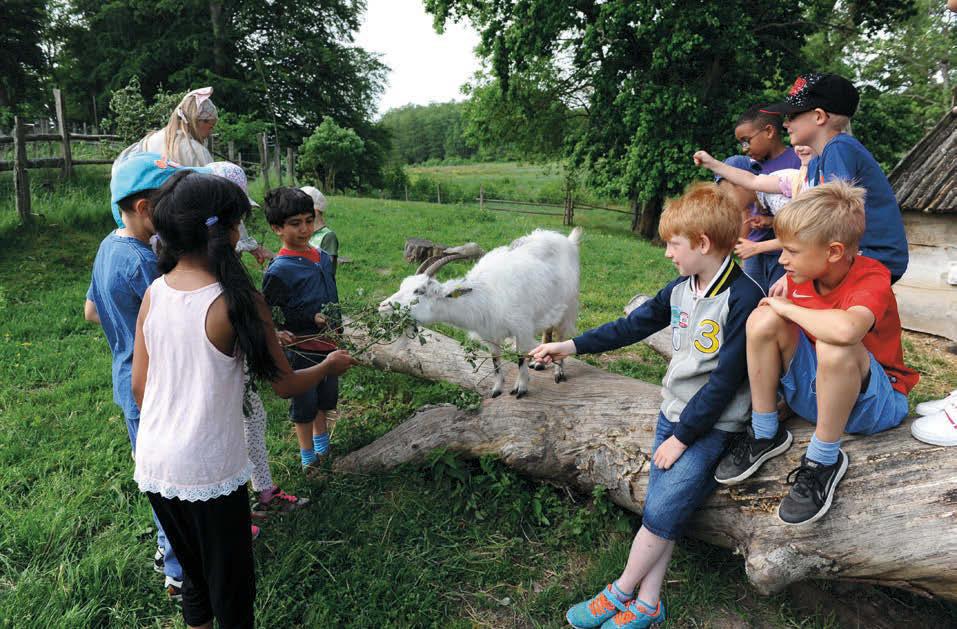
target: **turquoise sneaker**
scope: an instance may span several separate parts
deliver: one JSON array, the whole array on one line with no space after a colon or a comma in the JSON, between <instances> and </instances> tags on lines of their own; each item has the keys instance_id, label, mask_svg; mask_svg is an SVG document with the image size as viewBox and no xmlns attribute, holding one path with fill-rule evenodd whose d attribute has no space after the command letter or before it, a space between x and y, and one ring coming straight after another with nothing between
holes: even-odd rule
<instances>
[{"instance_id":1,"label":"turquoise sneaker","mask_svg":"<svg viewBox=\"0 0 957 629\"><path fill-rule=\"evenodd\" d=\"M634 599L628 603L626 610L620 612L602 624L600 629L645 629L654 624L663 622L665 618L665 611L661 601L653 608L639 599Z\"/></svg>"},{"instance_id":2,"label":"turquoise sneaker","mask_svg":"<svg viewBox=\"0 0 957 629\"><path fill-rule=\"evenodd\" d=\"M589 600L576 604L567 611L566 618L570 625L578 629L595 629L603 626L605 622L616 615L628 611L625 603L621 602L613 592L611 583L605 589Z\"/></svg>"}]
</instances>

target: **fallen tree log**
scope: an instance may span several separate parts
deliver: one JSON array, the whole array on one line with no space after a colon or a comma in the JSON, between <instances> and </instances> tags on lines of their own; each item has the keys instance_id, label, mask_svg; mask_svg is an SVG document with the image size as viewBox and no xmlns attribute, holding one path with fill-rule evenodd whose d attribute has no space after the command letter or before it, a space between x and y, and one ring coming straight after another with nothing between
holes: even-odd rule
<instances>
[{"instance_id":1,"label":"fallen tree log","mask_svg":"<svg viewBox=\"0 0 957 629\"><path fill-rule=\"evenodd\" d=\"M812 578L837 579L891 586L957 602L957 451L916 442L906 426L867 438L846 437L843 444L851 463L830 512L820 522L802 527L786 526L776 518L775 508L788 489L784 481L788 471L797 466L811 436L811 426L797 419L788 424L796 440L789 452L768 462L752 479L739 486L719 489L694 518L688 534L711 543L738 551L744 558L748 577L761 593L773 593L796 581ZM478 410L464 410L449 406L425 408L377 441L336 461L335 468L342 471L385 470L402 463L420 461L434 448L448 448L474 457L492 453L520 473L569 485L586 492L600 483L619 506L641 514L646 489L650 452L661 395L658 386L603 371L576 360L566 361L567 382L555 385L550 374L531 373L534 383L529 396L518 401L510 395L484 401ZM463 348L453 339L428 330L424 346L412 338L375 348L362 359L367 364L428 379L448 381L486 395L491 384L491 365L480 365L476 371L463 358Z\"/></svg>"}]
</instances>

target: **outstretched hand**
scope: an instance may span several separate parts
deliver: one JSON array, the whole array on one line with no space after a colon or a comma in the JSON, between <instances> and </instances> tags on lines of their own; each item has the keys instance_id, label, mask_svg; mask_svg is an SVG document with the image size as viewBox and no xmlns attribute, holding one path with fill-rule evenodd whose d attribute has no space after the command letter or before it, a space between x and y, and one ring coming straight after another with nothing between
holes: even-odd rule
<instances>
[{"instance_id":1,"label":"outstretched hand","mask_svg":"<svg viewBox=\"0 0 957 629\"><path fill-rule=\"evenodd\" d=\"M564 341L541 344L533 349L529 353L533 360L546 364L563 360L569 356L577 353L573 340L568 340Z\"/></svg>"},{"instance_id":2,"label":"outstretched hand","mask_svg":"<svg viewBox=\"0 0 957 629\"><path fill-rule=\"evenodd\" d=\"M700 166L711 169L713 165L717 164L719 162L705 150L698 150L693 155L693 160L696 166Z\"/></svg>"}]
</instances>

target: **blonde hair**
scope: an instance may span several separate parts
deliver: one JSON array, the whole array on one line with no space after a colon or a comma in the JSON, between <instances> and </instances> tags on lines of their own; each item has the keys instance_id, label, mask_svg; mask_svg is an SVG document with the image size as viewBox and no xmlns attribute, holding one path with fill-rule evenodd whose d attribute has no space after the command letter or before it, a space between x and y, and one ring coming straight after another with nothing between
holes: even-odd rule
<instances>
[{"instance_id":1,"label":"blonde hair","mask_svg":"<svg viewBox=\"0 0 957 629\"><path fill-rule=\"evenodd\" d=\"M667 201L659 223L659 234L663 241L677 235L686 237L694 247L701 243L701 237L706 235L717 252L725 254L732 250L736 243L741 229L742 216L741 211L727 194L721 190L716 183L698 182L688 186L682 196Z\"/></svg>"},{"instance_id":2,"label":"blonde hair","mask_svg":"<svg viewBox=\"0 0 957 629\"><path fill-rule=\"evenodd\" d=\"M176 150L177 144L187 138L202 142L198 137L197 122L201 120L218 120L218 114L217 109L213 102L207 97L197 106L197 94L190 92L184 97L173 111L167 125L164 130L164 143L165 155L169 157L177 155Z\"/></svg>"},{"instance_id":3,"label":"blonde hair","mask_svg":"<svg viewBox=\"0 0 957 629\"><path fill-rule=\"evenodd\" d=\"M852 256L855 252L865 229L865 214L864 203L866 191L842 180L838 179L804 191L777 214L774 221L774 230L779 239L825 246L832 242L841 242Z\"/></svg>"},{"instance_id":4,"label":"blonde hair","mask_svg":"<svg viewBox=\"0 0 957 629\"><path fill-rule=\"evenodd\" d=\"M851 121L850 116L828 112L828 128L853 136L851 125Z\"/></svg>"}]
</instances>

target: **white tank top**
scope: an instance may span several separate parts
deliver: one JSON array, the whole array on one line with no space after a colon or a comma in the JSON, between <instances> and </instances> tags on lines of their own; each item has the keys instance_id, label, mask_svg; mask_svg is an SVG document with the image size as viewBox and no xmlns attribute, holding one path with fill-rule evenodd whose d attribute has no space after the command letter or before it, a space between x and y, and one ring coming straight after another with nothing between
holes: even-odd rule
<instances>
[{"instance_id":1,"label":"white tank top","mask_svg":"<svg viewBox=\"0 0 957 629\"><path fill-rule=\"evenodd\" d=\"M208 308L223 291L219 282L193 291L182 291L171 288L161 276L152 283L150 291L150 309L142 327L149 356L149 364L136 447L135 479L141 491L158 493L165 497L192 501L212 499L232 492L250 478L251 467L244 438L242 406L243 392L243 361L241 357L224 355L206 336L205 323Z\"/></svg>"}]
</instances>

